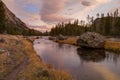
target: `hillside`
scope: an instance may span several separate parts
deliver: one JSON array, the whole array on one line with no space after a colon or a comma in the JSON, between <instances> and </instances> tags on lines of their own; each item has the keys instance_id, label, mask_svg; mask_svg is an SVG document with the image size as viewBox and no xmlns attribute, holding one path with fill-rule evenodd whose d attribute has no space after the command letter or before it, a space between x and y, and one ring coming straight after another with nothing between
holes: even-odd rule
<instances>
[{"instance_id":1,"label":"hillside","mask_svg":"<svg viewBox=\"0 0 120 80\"><path fill-rule=\"evenodd\" d=\"M72 35L77 36L85 32L96 32L101 34L107 36L119 37L120 35L120 17L118 16L115 17L111 16L105 16L107 17L97 18L90 23L85 24L83 21L81 22L78 20L73 21L75 22L63 23L65 22L57 24L56 26L51 29L50 34L51 35L53 36L61 34L64 35L70 36Z\"/></svg>"},{"instance_id":2,"label":"hillside","mask_svg":"<svg viewBox=\"0 0 120 80\"><path fill-rule=\"evenodd\" d=\"M93 31L106 35L119 36L120 34L120 17L104 17L102 18L98 18L93 22L92 29Z\"/></svg>"},{"instance_id":3,"label":"hillside","mask_svg":"<svg viewBox=\"0 0 120 80\"><path fill-rule=\"evenodd\" d=\"M18 18L17 18L15 14L10 11L4 3L0 0L0 33L4 33L13 34L15 35L16 34L31 35L37 35L41 34L41 33L35 30L32 30L28 28L24 22L23 22Z\"/></svg>"}]
</instances>

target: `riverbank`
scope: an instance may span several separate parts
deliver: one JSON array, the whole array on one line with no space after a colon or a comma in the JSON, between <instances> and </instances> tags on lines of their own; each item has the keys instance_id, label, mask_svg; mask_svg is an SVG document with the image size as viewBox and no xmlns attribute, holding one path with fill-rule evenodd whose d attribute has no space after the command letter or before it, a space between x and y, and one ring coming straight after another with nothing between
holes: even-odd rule
<instances>
[{"instance_id":1,"label":"riverbank","mask_svg":"<svg viewBox=\"0 0 120 80\"><path fill-rule=\"evenodd\" d=\"M115 51L116 52L120 52L120 41L115 41L108 39L107 39L105 43L105 49L108 50ZM70 37L64 40L59 40L56 42L64 44L77 45L76 40L77 42L77 37Z\"/></svg>"},{"instance_id":2,"label":"riverbank","mask_svg":"<svg viewBox=\"0 0 120 80\"><path fill-rule=\"evenodd\" d=\"M0 79L5 80L71 80L70 75L67 73L63 71L59 71L54 69L52 66L52 65L47 64L43 63L39 56L36 53L33 48L33 45L29 39L22 36L3 35L0 35Z\"/></svg>"},{"instance_id":3,"label":"riverbank","mask_svg":"<svg viewBox=\"0 0 120 80\"><path fill-rule=\"evenodd\" d=\"M117 52L120 52L120 41L115 42L117 41L106 40L105 49Z\"/></svg>"},{"instance_id":4,"label":"riverbank","mask_svg":"<svg viewBox=\"0 0 120 80\"><path fill-rule=\"evenodd\" d=\"M57 40L58 43L64 44L77 45L76 41L77 43L77 37L68 37L67 39L63 40Z\"/></svg>"}]
</instances>

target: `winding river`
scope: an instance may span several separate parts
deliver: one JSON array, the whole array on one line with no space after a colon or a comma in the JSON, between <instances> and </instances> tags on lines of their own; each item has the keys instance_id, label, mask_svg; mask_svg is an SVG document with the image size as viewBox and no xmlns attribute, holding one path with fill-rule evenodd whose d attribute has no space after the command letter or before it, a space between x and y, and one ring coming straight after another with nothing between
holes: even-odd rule
<instances>
[{"instance_id":1,"label":"winding river","mask_svg":"<svg viewBox=\"0 0 120 80\"><path fill-rule=\"evenodd\" d=\"M79 80L120 80L120 55L116 54L112 52L100 50L91 50L81 49L75 46L66 44L59 44L49 40L46 38L42 38L44 39L36 39L34 42L34 48L38 55L40 55L40 56L45 63L51 64L53 65L55 69L62 70L66 71L70 73L74 79Z\"/></svg>"}]
</instances>

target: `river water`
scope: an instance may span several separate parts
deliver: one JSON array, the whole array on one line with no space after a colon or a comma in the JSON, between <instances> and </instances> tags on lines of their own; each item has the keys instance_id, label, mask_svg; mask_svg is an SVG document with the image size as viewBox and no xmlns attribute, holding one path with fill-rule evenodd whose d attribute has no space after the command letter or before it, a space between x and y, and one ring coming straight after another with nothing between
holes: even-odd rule
<instances>
[{"instance_id":1,"label":"river water","mask_svg":"<svg viewBox=\"0 0 120 80\"><path fill-rule=\"evenodd\" d=\"M43 38L45 39L38 39L34 41L34 48L38 55L42 58L43 62L53 65L55 69L62 70L63 70L71 74L74 79L79 80L120 80L120 55L114 53L109 51L99 50L95 50L81 49L75 46L66 44L59 44L49 40L46 39L48 38Z\"/></svg>"}]
</instances>

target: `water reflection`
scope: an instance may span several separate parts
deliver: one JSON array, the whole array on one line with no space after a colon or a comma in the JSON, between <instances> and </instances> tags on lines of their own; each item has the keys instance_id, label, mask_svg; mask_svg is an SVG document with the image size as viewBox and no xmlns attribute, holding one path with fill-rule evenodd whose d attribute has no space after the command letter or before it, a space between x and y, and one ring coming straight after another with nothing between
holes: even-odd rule
<instances>
[{"instance_id":1,"label":"water reflection","mask_svg":"<svg viewBox=\"0 0 120 80\"><path fill-rule=\"evenodd\" d=\"M34 43L34 48L38 54L42 58L43 62L48 63L53 65L55 69L60 69L64 70L68 72L77 80L120 80L120 58L119 54L116 54L112 52L101 50L91 50L87 49L79 48L75 46L64 44L60 44L53 42L49 40L46 39L48 38L45 38L41 39L37 39ZM91 73L92 71L92 75Z\"/></svg>"},{"instance_id":2,"label":"water reflection","mask_svg":"<svg viewBox=\"0 0 120 80\"><path fill-rule=\"evenodd\" d=\"M62 44L58 44L58 48L64 49L62 48L64 48L64 45Z\"/></svg>"},{"instance_id":3,"label":"water reflection","mask_svg":"<svg viewBox=\"0 0 120 80\"><path fill-rule=\"evenodd\" d=\"M105 61L110 62L114 64L115 64L119 63L120 57L120 55L109 51L106 51L106 56Z\"/></svg>"},{"instance_id":4,"label":"water reflection","mask_svg":"<svg viewBox=\"0 0 120 80\"><path fill-rule=\"evenodd\" d=\"M106 56L105 54L105 50L94 50L81 48L77 48L77 52L80 57L81 60L86 61L99 62L104 60Z\"/></svg>"}]
</instances>

